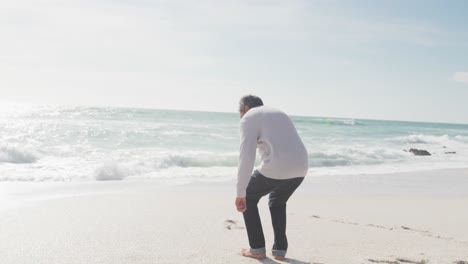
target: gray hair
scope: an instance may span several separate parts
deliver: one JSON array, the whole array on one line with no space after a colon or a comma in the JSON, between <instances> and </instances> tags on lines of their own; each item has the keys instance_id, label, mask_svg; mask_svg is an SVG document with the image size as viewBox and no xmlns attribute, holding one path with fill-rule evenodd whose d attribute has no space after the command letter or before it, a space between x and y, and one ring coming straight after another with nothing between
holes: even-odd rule
<instances>
[{"instance_id":1,"label":"gray hair","mask_svg":"<svg viewBox=\"0 0 468 264\"><path fill-rule=\"evenodd\" d=\"M244 112L245 106L248 106L250 108L258 107L259 106L263 106L263 102L262 99L256 96L252 95L246 95L241 98L239 102L239 110L242 114Z\"/></svg>"}]
</instances>

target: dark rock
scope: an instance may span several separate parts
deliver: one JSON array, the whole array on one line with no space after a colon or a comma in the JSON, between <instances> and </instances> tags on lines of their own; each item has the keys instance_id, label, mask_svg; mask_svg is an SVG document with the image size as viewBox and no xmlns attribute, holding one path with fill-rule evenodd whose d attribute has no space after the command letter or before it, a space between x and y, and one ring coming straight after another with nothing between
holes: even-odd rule
<instances>
[{"instance_id":1,"label":"dark rock","mask_svg":"<svg viewBox=\"0 0 468 264\"><path fill-rule=\"evenodd\" d=\"M448 151L450 152L445 152L445 154L456 154L456 152L454 151Z\"/></svg>"},{"instance_id":2,"label":"dark rock","mask_svg":"<svg viewBox=\"0 0 468 264\"><path fill-rule=\"evenodd\" d=\"M414 154L414 155L421 156L428 156L432 155L426 150L412 149L411 149L408 151Z\"/></svg>"}]
</instances>

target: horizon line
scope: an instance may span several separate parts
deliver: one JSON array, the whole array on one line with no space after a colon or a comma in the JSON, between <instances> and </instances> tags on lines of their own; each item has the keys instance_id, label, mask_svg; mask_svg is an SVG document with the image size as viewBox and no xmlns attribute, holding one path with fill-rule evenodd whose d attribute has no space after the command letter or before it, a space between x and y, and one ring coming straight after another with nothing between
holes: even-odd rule
<instances>
[{"instance_id":1,"label":"horizon line","mask_svg":"<svg viewBox=\"0 0 468 264\"><path fill-rule=\"evenodd\" d=\"M64 107L93 107L102 108L109 107L113 108L134 109L150 110L171 111L201 112L206 113L213 113L236 114L238 111L226 112L228 111L206 110L180 109L181 108L158 108L143 106L127 106L105 105L106 104L100 105L72 104L64 105L66 104L46 104L42 103L22 102L11 102L5 101L1 103L4 104L20 106L41 106ZM292 117L307 118L320 118L343 119L348 119L368 121L377 121L398 122L415 123L436 124L459 125L468 125L468 123L455 122L453 123L449 122L433 121L409 120L383 119L370 118L354 117L349 117L312 115L296 114L287 114ZM276 108L280 109L282 108L274 107ZM0 107L1 112L2 107Z\"/></svg>"}]
</instances>

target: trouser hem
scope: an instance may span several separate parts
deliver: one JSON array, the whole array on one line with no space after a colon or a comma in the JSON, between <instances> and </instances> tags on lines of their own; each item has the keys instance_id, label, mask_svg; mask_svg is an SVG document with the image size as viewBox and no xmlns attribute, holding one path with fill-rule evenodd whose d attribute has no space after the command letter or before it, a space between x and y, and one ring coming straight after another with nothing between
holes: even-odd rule
<instances>
[{"instance_id":1,"label":"trouser hem","mask_svg":"<svg viewBox=\"0 0 468 264\"><path fill-rule=\"evenodd\" d=\"M287 251L285 250L272 250L272 255L275 256L285 257Z\"/></svg>"},{"instance_id":2,"label":"trouser hem","mask_svg":"<svg viewBox=\"0 0 468 264\"><path fill-rule=\"evenodd\" d=\"M251 253L256 254L265 254L266 252L266 248L264 247L262 248L257 248L255 249L251 248L250 251Z\"/></svg>"}]
</instances>

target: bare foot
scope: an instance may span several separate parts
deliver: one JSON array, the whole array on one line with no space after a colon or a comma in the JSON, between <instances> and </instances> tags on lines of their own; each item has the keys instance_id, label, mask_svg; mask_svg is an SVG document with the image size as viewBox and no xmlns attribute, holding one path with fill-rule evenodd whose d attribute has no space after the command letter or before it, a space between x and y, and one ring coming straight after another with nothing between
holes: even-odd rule
<instances>
[{"instance_id":1,"label":"bare foot","mask_svg":"<svg viewBox=\"0 0 468 264\"><path fill-rule=\"evenodd\" d=\"M285 259L285 257L283 256L274 256L272 257L276 260L284 261Z\"/></svg>"},{"instance_id":2,"label":"bare foot","mask_svg":"<svg viewBox=\"0 0 468 264\"><path fill-rule=\"evenodd\" d=\"M262 259L266 258L266 254L258 253L252 253L247 249L242 249L241 252L241 256L242 256L255 259Z\"/></svg>"}]
</instances>

